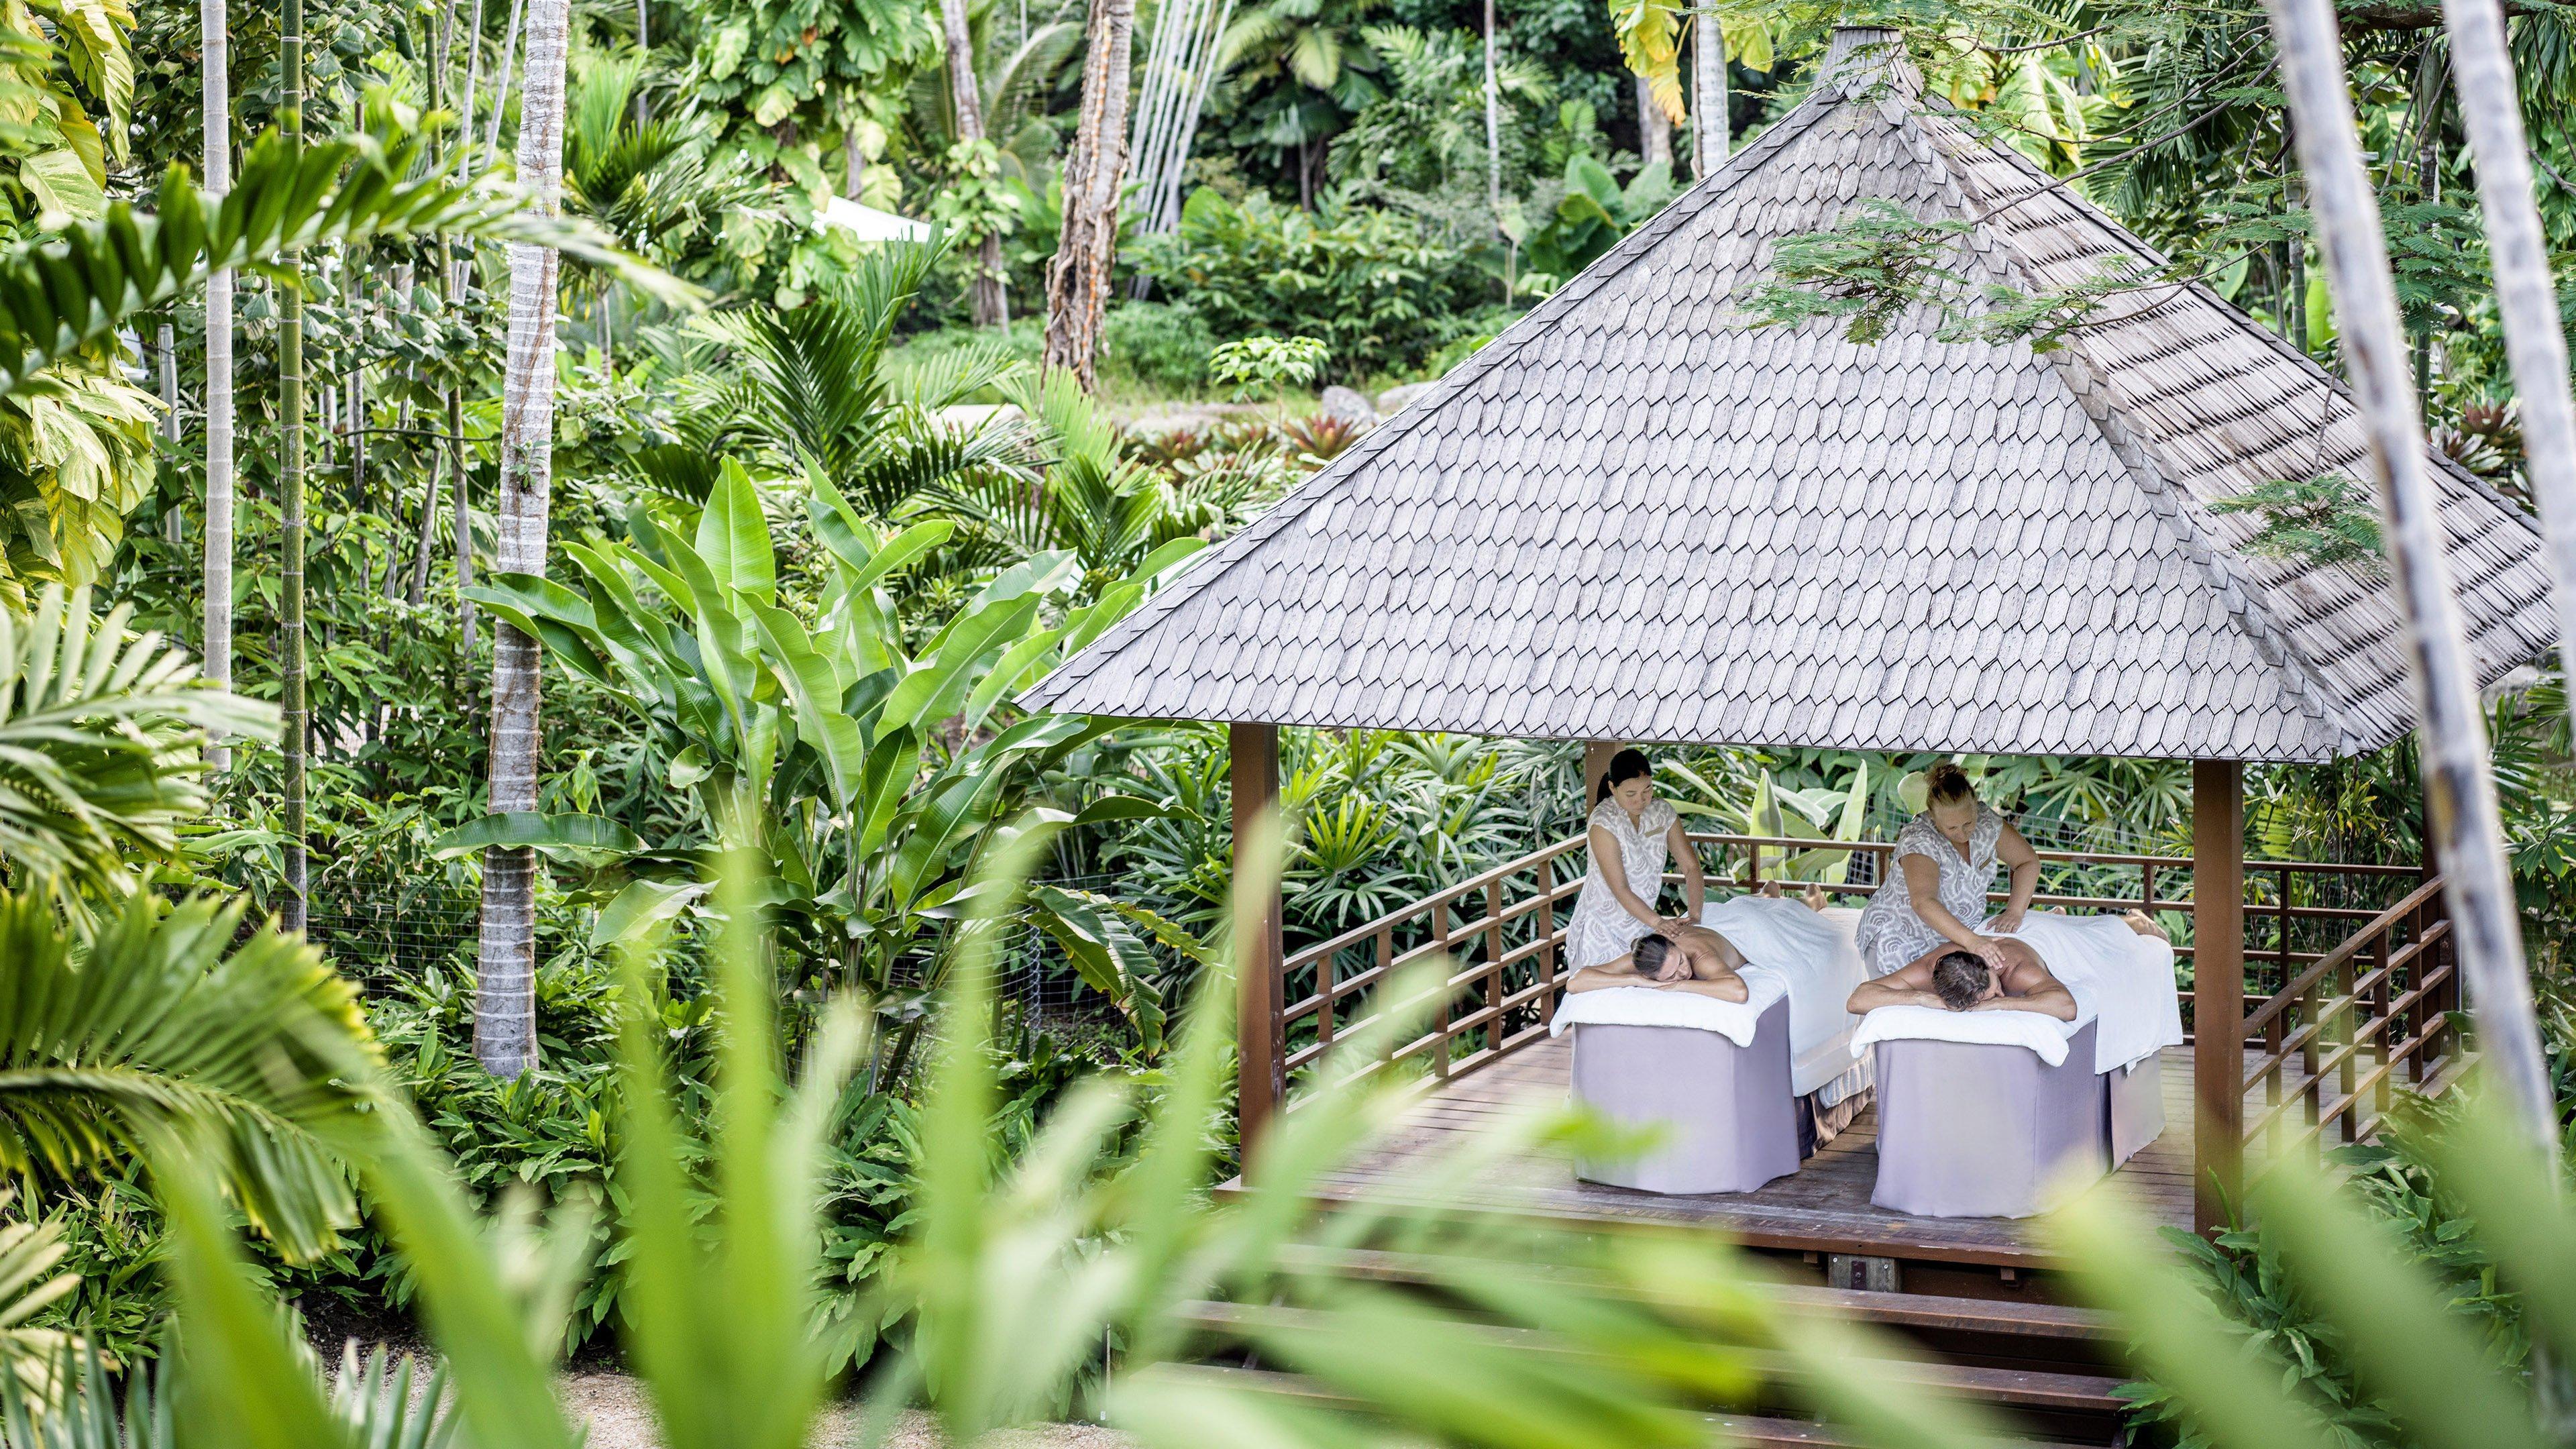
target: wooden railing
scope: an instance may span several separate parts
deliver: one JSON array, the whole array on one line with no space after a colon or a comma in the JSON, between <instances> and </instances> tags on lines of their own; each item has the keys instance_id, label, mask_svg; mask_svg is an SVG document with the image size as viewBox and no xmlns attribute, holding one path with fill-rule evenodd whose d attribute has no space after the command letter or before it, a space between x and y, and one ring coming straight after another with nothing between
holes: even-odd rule
<instances>
[{"instance_id":1,"label":"wooden railing","mask_svg":"<svg viewBox=\"0 0 2576 1449\"><path fill-rule=\"evenodd\" d=\"M2347 1142L2368 1137L2387 1110L2402 1069L2421 1087L2455 1060L2451 1014L2459 1006L2459 986L2439 877L2425 882L2330 951L2319 956L2246 1014L2244 1038L2249 1050L2244 1089L2263 1092L2263 1107L2247 1119L2245 1140L2270 1151L2305 1144L2332 1130Z\"/></svg>"},{"instance_id":2,"label":"wooden railing","mask_svg":"<svg viewBox=\"0 0 2576 1449\"><path fill-rule=\"evenodd\" d=\"M2401 1063L2421 1082L2442 1056L2447 1007L2456 1003L2437 888L2414 867L2255 860L2245 862L2246 1041L2264 1054L2249 1064L2244 1082L2266 1088L2266 1111L2249 1124L2248 1138L2297 1126L2304 1137L2335 1123L2346 1138L2368 1135ZM1292 1110L1338 1038L1388 1006L1381 989L1404 967L1437 960L1450 963L1428 1029L1347 1070L1352 1079L1402 1067L1434 1083L1476 1070L1546 1035L1562 990L1564 927L1584 875L1584 840L1579 835L1545 847L1287 955L1277 1030ZM2185 966L2190 960L2191 858L2180 856L2039 851L2044 870L2032 905L2083 910L2139 909L2161 917ZM1692 832L1707 874L1741 889L1758 889L1790 855L1822 850L1850 854L1847 878L1824 888L1844 903L1866 899L1889 877L1893 844ZM2293 1125L2285 1115L2304 1102L2304 1119ZM2183 990L2187 1021L2196 1002Z\"/></svg>"}]
</instances>

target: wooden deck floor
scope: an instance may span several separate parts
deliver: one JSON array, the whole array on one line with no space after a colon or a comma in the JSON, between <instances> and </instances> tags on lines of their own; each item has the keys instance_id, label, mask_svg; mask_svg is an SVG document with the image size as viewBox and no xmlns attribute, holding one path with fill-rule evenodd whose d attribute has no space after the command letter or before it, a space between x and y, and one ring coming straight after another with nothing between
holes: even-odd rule
<instances>
[{"instance_id":1,"label":"wooden deck floor","mask_svg":"<svg viewBox=\"0 0 2576 1449\"><path fill-rule=\"evenodd\" d=\"M1747 1195L1666 1196L1579 1182L1563 1157L1535 1154L1509 1158L1472 1176L1463 1191L1444 1177L1441 1206L1498 1210L1582 1225L1614 1222L1709 1226L1755 1248L1844 1253L2037 1270L2055 1266L2023 1222L1999 1219L1940 1219L1907 1217L1870 1204L1876 1169L1875 1113L1866 1113L1794 1174ZM1400 1201L1422 1196L1413 1173L1468 1135L1534 1103L1562 1102L1566 1093L1572 1044L1563 1038L1538 1043L1427 1094L1377 1148L1326 1180L1321 1196L1328 1200ZM2167 1126L2162 1136L2094 1190L2120 1193L2155 1221L2189 1229L2192 1220L2193 1078L2190 1049L2173 1047L2163 1055Z\"/></svg>"}]
</instances>

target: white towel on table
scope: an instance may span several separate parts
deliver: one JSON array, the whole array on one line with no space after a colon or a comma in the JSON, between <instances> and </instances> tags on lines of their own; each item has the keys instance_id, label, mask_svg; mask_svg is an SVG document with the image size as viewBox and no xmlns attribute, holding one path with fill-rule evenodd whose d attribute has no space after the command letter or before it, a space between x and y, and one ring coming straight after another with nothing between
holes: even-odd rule
<instances>
[{"instance_id":1,"label":"white towel on table","mask_svg":"<svg viewBox=\"0 0 2576 1449\"><path fill-rule=\"evenodd\" d=\"M1559 1004L1551 1025L1551 1034L1560 1034L1571 1026L1585 1024L1676 1027L1716 1032L1740 1047L1752 1045L1761 1013L1788 991L1788 983L1779 973L1751 964L1741 972L1750 998L1742 1003L1722 1001L1699 993L1643 987L1615 987L1570 994Z\"/></svg>"},{"instance_id":2,"label":"white towel on table","mask_svg":"<svg viewBox=\"0 0 2576 1449\"><path fill-rule=\"evenodd\" d=\"M1864 1057L1877 1042L1892 1040L1925 1040L2024 1047L2032 1051L2048 1066L2062 1065L2068 1053L2068 1039L2087 1018L2068 1023L2036 1011L2006 1010L1959 1012L1939 1007L1902 1005L1881 1007L1866 1014L1851 1040L1851 1055Z\"/></svg>"},{"instance_id":3,"label":"white towel on table","mask_svg":"<svg viewBox=\"0 0 2576 1449\"><path fill-rule=\"evenodd\" d=\"M2080 1018L2098 1022L2095 1070L2105 1072L2128 1066L2184 1039L2171 943L2159 937L2140 936L2118 917L2106 915L2079 916L2030 911L2012 936L2030 946L2077 1000ZM1991 920L1984 926L1987 934L2000 934Z\"/></svg>"}]
</instances>

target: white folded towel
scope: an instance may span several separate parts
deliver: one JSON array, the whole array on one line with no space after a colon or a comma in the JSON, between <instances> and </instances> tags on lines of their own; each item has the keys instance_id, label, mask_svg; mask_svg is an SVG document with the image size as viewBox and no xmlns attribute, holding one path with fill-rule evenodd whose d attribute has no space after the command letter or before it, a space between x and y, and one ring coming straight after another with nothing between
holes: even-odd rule
<instances>
[{"instance_id":1,"label":"white folded towel","mask_svg":"<svg viewBox=\"0 0 2576 1449\"><path fill-rule=\"evenodd\" d=\"M1780 973L1749 964L1742 973L1750 998L1742 1003L1722 1001L1699 993L1645 987L1616 987L1569 994L1559 1005L1551 1024L1551 1035L1560 1034L1571 1026L1585 1024L1673 1027L1714 1031L1740 1047L1752 1045L1760 1015L1789 989Z\"/></svg>"},{"instance_id":2,"label":"white folded towel","mask_svg":"<svg viewBox=\"0 0 2576 1449\"><path fill-rule=\"evenodd\" d=\"M1957 1012L1938 1007L1901 1005L1881 1007L1866 1014L1851 1041L1852 1056L1865 1056L1877 1042L1891 1040L1925 1040L2026 1047L2052 1068L2063 1063L2068 1053L2068 1040L2082 1022L2063 1022L2039 1012L2020 1010Z\"/></svg>"}]
</instances>

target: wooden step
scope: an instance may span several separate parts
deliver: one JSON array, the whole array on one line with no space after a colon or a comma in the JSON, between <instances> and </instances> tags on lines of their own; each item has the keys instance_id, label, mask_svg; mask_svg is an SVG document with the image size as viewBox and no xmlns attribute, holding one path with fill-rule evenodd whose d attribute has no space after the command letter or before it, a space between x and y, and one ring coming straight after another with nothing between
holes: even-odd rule
<instances>
[{"instance_id":1,"label":"wooden step","mask_svg":"<svg viewBox=\"0 0 2576 1449\"><path fill-rule=\"evenodd\" d=\"M2100 1375L1923 1362L1892 1358L1873 1362L1871 1371L1891 1381L1921 1385L1992 1405L2060 1415L2118 1417L2127 1406L2116 1392L2124 1380ZM1181 1305L1179 1315L1194 1326L1229 1339L1247 1338L1255 1330L1329 1329L1334 1319L1329 1313L1286 1306L1241 1304L1205 1300ZM1499 1345L1533 1353L1595 1357L1543 1331L1499 1325L1475 1325L1474 1331ZM1797 1376L1785 1356L1761 1349L1736 1349L1737 1353L1764 1379L1779 1382Z\"/></svg>"},{"instance_id":2,"label":"wooden step","mask_svg":"<svg viewBox=\"0 0 2576 1449\"><path fill-rule=\"evenodd\" d=\"M1861 1443L1829 1425L1799 1419L1743 1414L1712 1414L1704 1416L1714 1445L1764 1449L1860 1449ZM1210 1365L1165 1365L1154 1372L1330 1408L1361 1411L1365 1404L1298 1375L1269 1370ZM2093 1449L2089 1446L2042 1440L2008 1439L1996 1442L1996 1449Z\"/></svg>"},{"instance_id":3,"label":"wooden step","mask_svg":"<svg viewBox=\"0 0 2576 1449\"><path fill-rule=\"evenodd\" d=\"M2117 1337L2110 1319L2094 1311L2031 1300L2004 1300L1830 1288L1817 1285L1772 1284L1762 1290L1780 1308L1792 1314L1835 1317L1924 1332L1976 1334L2071 1343L2112 1343ZM1294 1244L1283 1250L1280 1264L1293 1271L1413 1286L1437 1286L1450 1281L1457 1267L1470 1266L1483 1279L1502 1272L1651 1304L1658 1299L1607 1277L1578 1269L1447 1259L1432 1255Z\"/></svg>"}]
</instances>

